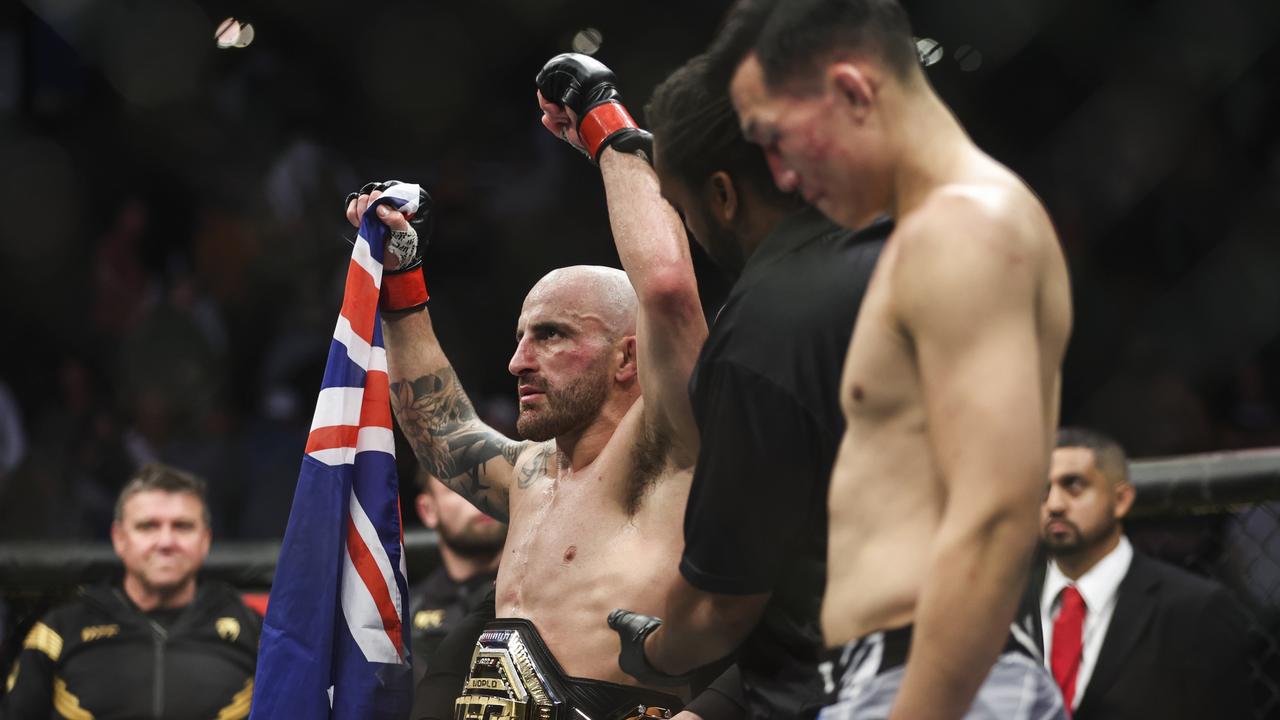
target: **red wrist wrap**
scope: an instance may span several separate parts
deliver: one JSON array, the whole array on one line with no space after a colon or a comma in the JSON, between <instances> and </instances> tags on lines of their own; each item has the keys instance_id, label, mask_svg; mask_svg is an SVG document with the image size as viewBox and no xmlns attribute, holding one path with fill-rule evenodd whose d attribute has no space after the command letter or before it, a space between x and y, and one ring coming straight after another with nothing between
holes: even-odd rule
<instances>
[{"instance_id":1,"label":"red wrist wrap","mask_svg":"<svg viewBox=\"0 0 1280 720\"><path fill-rule=\"evenodd\" d=\"M615 102L608 102L597 106L589 111L581 121L578 130L579 135L586 147L591 158L597 160L602 145L607 138L618 130L629 128L639 128L622 104Z\"/></svg>"},{"instance_id":2,"label":"red wrist wrap","mask_svg":"<svg viewBox=\"0 0 1280 720\"><path fill-rule=\"evenodd\" d=\"M425 306L429 298L422 270L422 265L419 263L405 271L397 272L383 272L380 293L380 307L385 312L392 312L412 310Z\"/></svg>"}]
</instances>

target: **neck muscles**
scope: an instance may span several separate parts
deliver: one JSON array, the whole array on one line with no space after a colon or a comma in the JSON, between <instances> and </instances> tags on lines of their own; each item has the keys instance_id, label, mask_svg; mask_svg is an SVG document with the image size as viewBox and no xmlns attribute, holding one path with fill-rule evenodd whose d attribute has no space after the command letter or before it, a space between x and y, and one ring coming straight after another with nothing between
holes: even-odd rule
<instances>
[{"instance_id":1,"label":"neck muscles","mask_svg":"<svg viewBox=\"0 0 1280 720\"><path fill-rule=\"evenodd\" d=\"M593 420L578 430L556 437L557 454L555 471L558 477L561 469L576 471L591 464L600 454L609 442L625 414L636 401L632 399L625 408L615 407L608 399ZM562 457L565 461L560 465Z\"/></svg>"}]
</instances>

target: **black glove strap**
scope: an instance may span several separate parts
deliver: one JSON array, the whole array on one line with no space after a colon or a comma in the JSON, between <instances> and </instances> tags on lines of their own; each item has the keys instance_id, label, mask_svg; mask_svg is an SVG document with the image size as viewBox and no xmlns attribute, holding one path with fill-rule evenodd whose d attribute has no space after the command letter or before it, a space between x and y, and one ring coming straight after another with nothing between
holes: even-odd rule
<instances>
[{"instance_id":1,"label":"black glove strap","mask_svg":"<svg viewBox=\"0 0 1280 720\"><path fill-rule=\"evenodd\" d=\"M619 656L619 668L646 685L665 687L688 685L695 676L692 672L681 675L672 675L661 672L652 666L645 655L644 646L645 639L662 625L662 619L616 608L608 617L608 623L619 635L621 642L621 648Z\"/></svg>"},{"instance_id":2,"label":"black glove strap","mask_svg":"<svg viewBox=\"0 0 1280 720\"><path fill-rule=\"evenodd\" d=\"M418 208L416 212L408 218L409 222L416 226L420 226L431 218L432 200L424 188L420 186ZM362 195L370 194L374 191L385 192L388 188L404 183L395 180L380 182L369 182L358 191L349 193L343 201L344 212L351 202ZM431 235L431 226L427 226L427 231L423 231L419 228L420 241L424 241Z\"/></svg>"},{"instance_id":3,"label":"black glove strap","mask_svg":"<svg viewBox=\"0 0 1280 720\"><path fill-rule=\"evenodd\" d=\"M606 147L611 147L617 152L629 154L639 154L649 165L653 166L653 136L650 132L636 128L629 128L613 133L602 143Z\"/></svg>"}]
</instances>

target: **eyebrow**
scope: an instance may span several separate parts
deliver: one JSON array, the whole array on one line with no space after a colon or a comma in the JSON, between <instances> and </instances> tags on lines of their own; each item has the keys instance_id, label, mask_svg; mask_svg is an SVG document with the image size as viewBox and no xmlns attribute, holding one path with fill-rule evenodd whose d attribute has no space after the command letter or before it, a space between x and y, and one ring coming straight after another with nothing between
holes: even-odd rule
<instances>
[{"instance_id":1,"label":"eyebrow","mask_svg":"<svg viewBox=\"0 0 1280 720\"><path fill-rule=\"evenodd\" d=\"M153 517L136 518L131 521L134 525L153 524L159 524L165 521L165 518ZM197 523L195 518L177 517L168 520L173 524L178 525Z\"/></svg>"},{"instance_id":2,"label":"eyebrow","mask_svg":"<svg viewBox=\"0 0 1280 720\"><path fill-rule=\"evenodd\" d=\"M528 327L528 331L537 333L552 330L565 334L569 334L571 330L568 326L560 322L550 321L540 321L534 323ZM524 331L517 330L517 338L523 337Z\"/></svg>"}]
</instances>

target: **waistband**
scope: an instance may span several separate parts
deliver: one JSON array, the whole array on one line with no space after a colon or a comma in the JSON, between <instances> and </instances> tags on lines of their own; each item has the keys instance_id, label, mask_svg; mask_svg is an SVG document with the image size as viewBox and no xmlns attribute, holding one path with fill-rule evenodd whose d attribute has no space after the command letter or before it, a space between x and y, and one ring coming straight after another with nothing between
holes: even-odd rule
<instances>
[{"instance_id":1,"label":"waistband","mask_svg":"<svg viewBox=\"0 0 1280 720\"><path fill-rule=\"evenodd\" d=\"M524 619L497 619L486 624L473 653L471 668L464 682L463 694L455 703L455 720L494 720L510 718L516 720L625 720L638 717L671 717L684 705L678 697L649 689L566 675L532 623Z\"/></svg>"},{"instance_id":2,"label":"waistband","mask_svg":"<svg viewBox=\"0 0 1280 720\"><path fill-rule=\"evenodd\" d=\"M872 633L835 648L825 650L825 660L831 664L838 674L852 666L870 662L874 663L876 675L904 666L909 653L913 632L913 623L901 627ZM1001 654L1018 653L1040 663L1039 654L1032 641L1020 628L1012 625ZM879 653L878 662L872 655Z\"/></svg>"}]
</instances>

